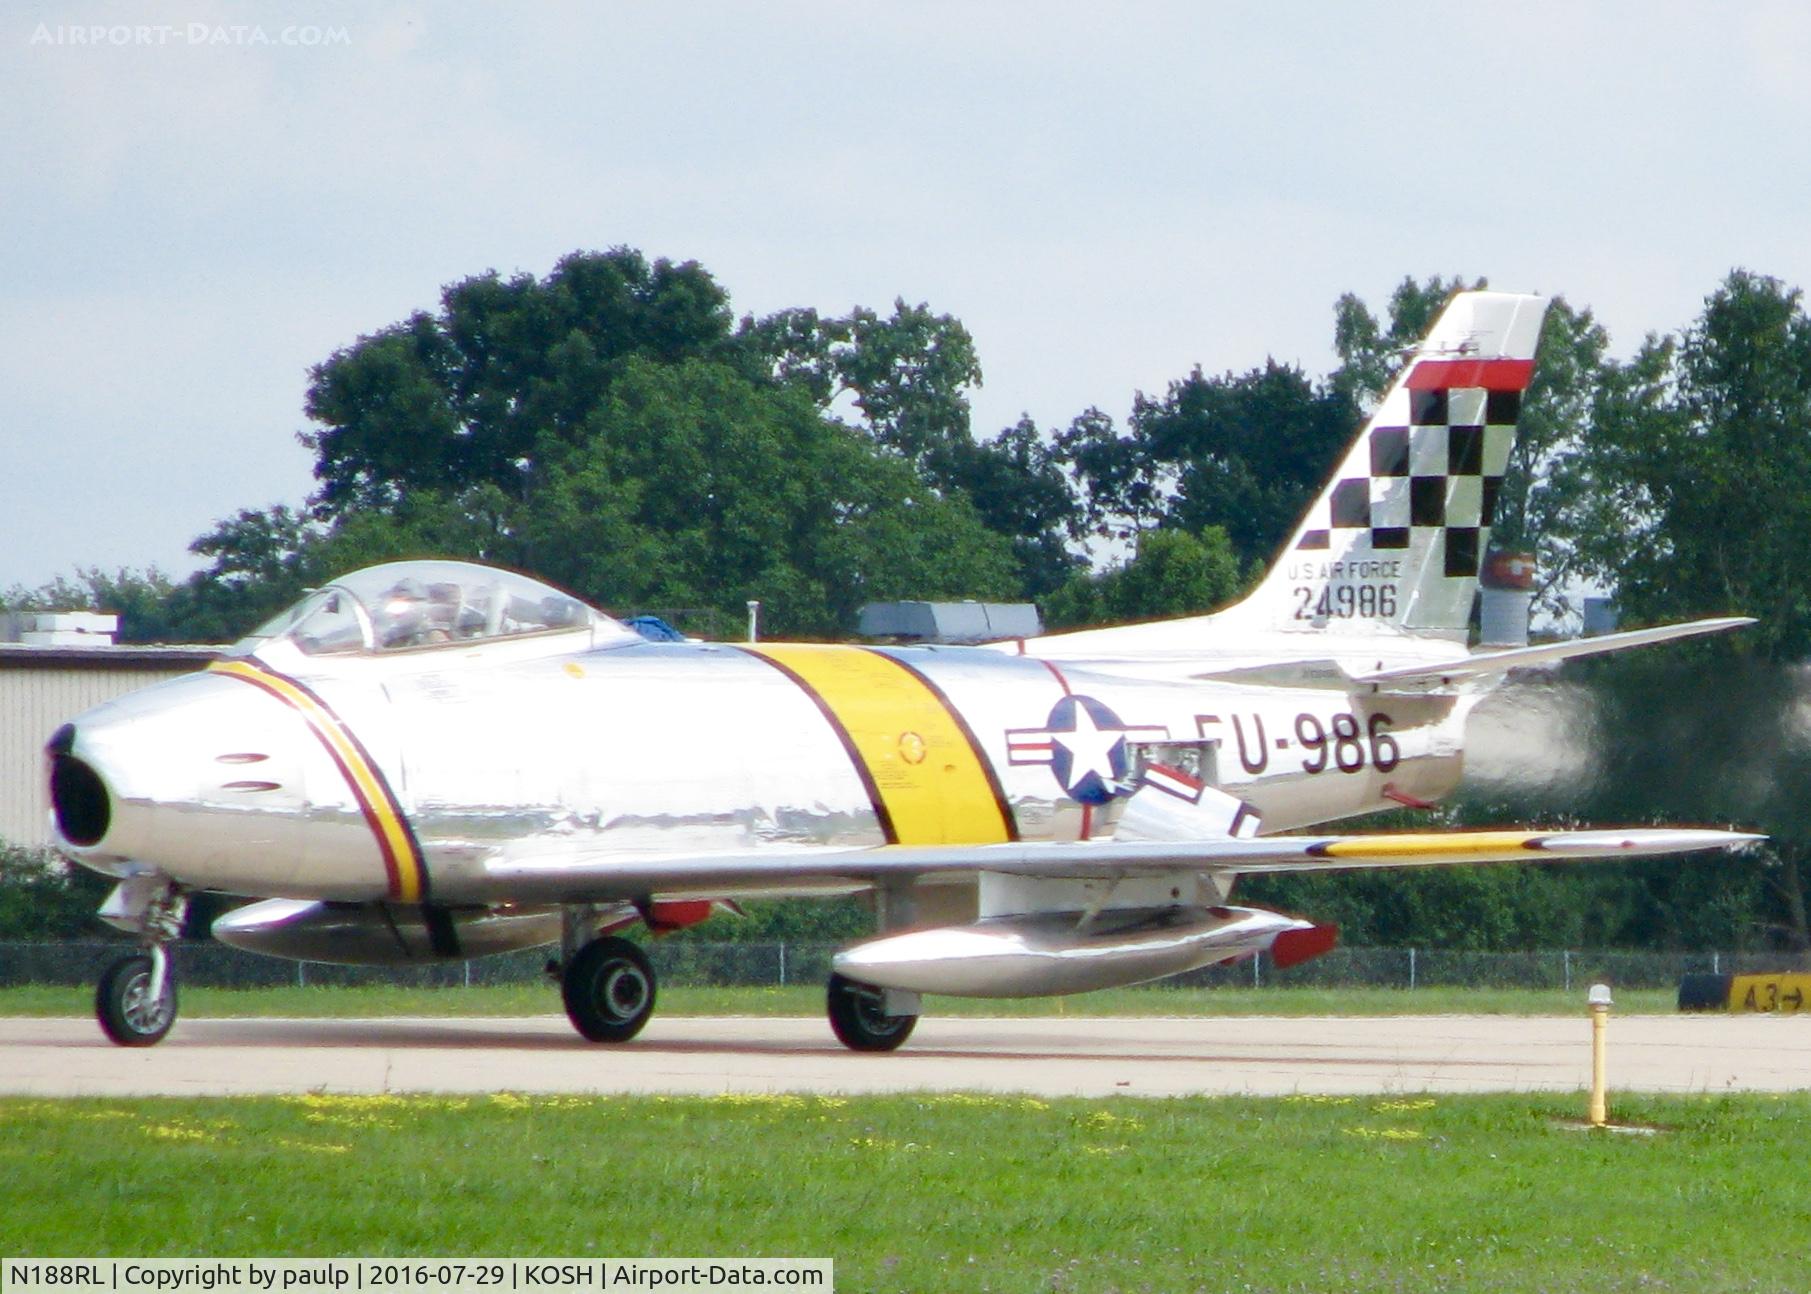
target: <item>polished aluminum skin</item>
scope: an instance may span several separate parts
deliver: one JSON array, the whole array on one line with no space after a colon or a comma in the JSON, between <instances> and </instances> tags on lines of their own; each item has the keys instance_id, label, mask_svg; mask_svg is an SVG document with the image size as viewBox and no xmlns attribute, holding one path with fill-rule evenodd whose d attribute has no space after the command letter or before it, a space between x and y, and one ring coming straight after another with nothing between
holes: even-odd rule
<instances>
[{"instance_id":1,"label":"polished aluminum skin","mask_svg":"<svg viewBox=\"0 0 1811 1294\"><path fill-rule=\"evenodd\" d=\"M360 743L399 798L437 902L507 901L524 858L554 889L565 859L684 857L883 845L887 839L863 776L811 693L765 661L724 643L656 643L589 627L510 639L430 643L405 649L308 655L296 647L307 631L254 641L246 656L304 685ZM1269 829L1298 827L1445 793L1458 778L1465 697L1351 698L1341 691L1160 683L1066 670L1061 679L1042 662L976 649L897 648L886 651L937 688L970 729L1023 841L1111 837L1142 759L1187 757L1208 763L1207 778L1254 809ZM64 848L101 871L150 862L190 886L302 899L383 899L391 889L372 830L344 771L295 708L235 678L207 672L150 688L80 716L70 754L99 772L112 802L109 830L90 842L64 837ZM1076 801L1049 760L1026 760L1012 748L1033 744L1066 694L1090 697L1111 717L1090 738L1097 804ZM785 876L739 881L741 891L786 890ZM636 895L600 893L592 871L572 900ZM962 844L960 823L947 823L944 842Z\"/></svg>"},{"instance_id":2,"label":"polished aluminum skin","mask_svg":"<svg viewBox=\"0 0 1811 1294\"><path fill-rule=\"evenodd\" d=\"M238 908L213 921L210 933L224 944L267 955L332 964L404 966L453 957L476 957L553 943L560 938L562 917L558 908L455 909L434 919L445 921L453 933L452 953L436 946L439 936L421 907L375 904L332 904L310 900L270 899Z\"/></svg>"},{"instance_id":3,"label":"polished aluminum skin","mask_svg":"<svg viewBox=\"0 0 1811 1294\"><path fill-rule=\"evenodd\" d=\"M1222 906L1239 871L1522 857L1523 836L1432 851L1398 843L1367 859L1334 839L1250 838L1255 829L1293 828L1442 795L1457 782L1468 692L1406 694L1123 675L984 649L650 643L566 595L522 576L459 562L372 567L316 593L239 645L207 672L153 687L82 714L51 741L53 800L63 848L86 865L126 879L118 921L150 937L150 909L199 888L275 899L223 918L217 933L241 947L308 959L381 962L452 957L595 937L602 909L650 918L661 902L877 889L889 933L912 926L913 887L979 884L977 920L895 937L845 955L847 970L885 987L954 993L1050 993L1132 982L1263 949L1302 922ZM1729 844L1734 837L1696 832L1690 848ZM1624 848L1622 840L1588 843L1597 854Z\"/></svg>"},{"instance_id":4,"label":"polished aluminum skin","mask_svg":"<svg viewBox=\"0 0 1811 1294\"><path fill-rule=\"evenodd\" d=\"M1077 913L1049 913L910 932L871 940L835 955L834 969L845 976L882 987L954 996L1029 997L1076 993L1137 984L1268 950L1282 933L1313 929L1312 923L1257 909L1219 907L1212 909L1171 907L1132 914L1114 914L1089 921Z\"/></svg>"}]
</instances>

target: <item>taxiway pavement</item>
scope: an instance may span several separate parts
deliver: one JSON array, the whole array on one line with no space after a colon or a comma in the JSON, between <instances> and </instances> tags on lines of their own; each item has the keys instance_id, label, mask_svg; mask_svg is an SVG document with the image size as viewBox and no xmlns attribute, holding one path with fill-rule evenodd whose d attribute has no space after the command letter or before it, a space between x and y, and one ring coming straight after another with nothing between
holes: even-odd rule
<instances>
[{"instance_id":1,"label":"taxiway pavement","mask_svg":"<svg viewBox=\"0 0 1811 1294\"><path fill-rule=\"evenodd\" d=\"M162 1045L140 1049L113 1047L90 1019L0 1017L0 1093L41 1096L200 1095L341 1092L849 1093L972 1090L1057 1096L1531 1091L1581 1089L1589 1080L1589 1023L1585 1017L1438 1016L1371 1018L925 1018L904 1050L886 1055L851 1054L834 1041L822 1019L657 1017L633 1044L605 1048L580 1041L561 1015L522 1018L182 1019ZM1811 1018L1759 1016L1627 1016L1609 1023L1609 1076L1612 1090L1667 1092L1778 1091L1811 1088Z\"/></svg>"}]
</instances>

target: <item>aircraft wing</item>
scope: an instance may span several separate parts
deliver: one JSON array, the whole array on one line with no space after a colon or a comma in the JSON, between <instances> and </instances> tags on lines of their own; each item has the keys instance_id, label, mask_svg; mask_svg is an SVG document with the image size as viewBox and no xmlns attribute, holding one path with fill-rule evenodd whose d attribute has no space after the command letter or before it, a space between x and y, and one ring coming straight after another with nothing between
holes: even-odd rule
<instances>
[{"instance_id":1,"label":"aircraft wing","mask_svg":"<svg viewBox=\"0 0 1811 1294\"><path fill-rule=\"evenodd\" d=\"M1640 857L1732 847L1763 839L1760 835L1723 830L1653 828L1579 831L1494 831L1209 839L1194 841L1104 840L1084 842L1021 842L961 846L876 846L856 849L764 850L691 856L590 853L581 845L507 851L484 865L487 886L497 898L523 902L594 902L661 894L722 894L748 891L870 886L892 879L966 878L982 871L1036 877L1084 878L1207 872L1254 873L1512 862L1551 862Z\"/></svg>"},{"instance_id":2,"label":"aircraft wing","mask_svg":"<svg viewBox=\"0 0 1811 1294\"><path fill-rule=\"evenodd\" d=\"M1395 668L1351 676L1353 683L1393 688L1432 688L1524 667L1554 663L1571 658L1602 654L1639 646L1722 632L1756 623L1753 617L1724 617L1531 646L1480 652L1449 662Z\"/></svg>"}]
</instances>

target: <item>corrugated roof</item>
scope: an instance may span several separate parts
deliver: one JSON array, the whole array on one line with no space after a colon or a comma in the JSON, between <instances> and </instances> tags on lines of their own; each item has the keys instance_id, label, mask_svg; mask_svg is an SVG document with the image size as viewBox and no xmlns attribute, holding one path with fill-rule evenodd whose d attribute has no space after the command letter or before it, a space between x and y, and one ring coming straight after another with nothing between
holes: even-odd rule
<instances>
[{"instance_id":1,"label":"corrugated roof","mask_svg":"<svg viewBox=\"0 0 1811 1294\"><path fill-rule=\"evenodd\" d=\"M204 667L224 650L224 646L205 644L76 646L0 643L0 669L95 669Z\"/></svg>"}]
</instances>

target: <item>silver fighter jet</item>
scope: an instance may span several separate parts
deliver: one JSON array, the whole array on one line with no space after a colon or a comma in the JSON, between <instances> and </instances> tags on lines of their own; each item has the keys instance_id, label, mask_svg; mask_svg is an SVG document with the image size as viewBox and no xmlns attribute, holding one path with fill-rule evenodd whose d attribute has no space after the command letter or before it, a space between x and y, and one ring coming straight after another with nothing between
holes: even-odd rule
<instances>
[{"instance_id":1,"label":"silver fighter jet","mask_svg":"<svg viewBox=\"0 0 1811 1294\"><path fill-rule=\"evenodd\" d=\"M158 1042L177 1014L167 948L196 889L261 897L213 924L221 941L277 956L346 963L416 963L554 944L566 1011L586 1039L622 1043L642 1029L655 1004L655 979L642 947L617 933L639 922L662 934L747 895L873 893L881 933L838 954L827 992L831 1027L850 1048L894 1049L912 1032L923 993L1032 997L1135 983L1266 951L1286 965L1330 948L1332 928L1230 902L1237 876L1265 871L1624 857L1729 846L1755 837L1717 830L1505 831L1355 836L1264 834L1442 797L1459 779L1464 721L1484 682L1509 667L1744 624L1720 620L1546 647L1473 654L1464 646L1480 558L1545 306L1538 298L1471 292L1457 297L1380 407L1264 582L1240 605L1213 616L967 648L651 642L571 597L521 574L452 561L400 562L349 574L258 630L206 670L99 706L58 730L48 747L55 831L68 855L119 880L101 914L143 942L102 976L96 1003L104 1030L122 1045Z\"/></svg>"}]
</instances>

